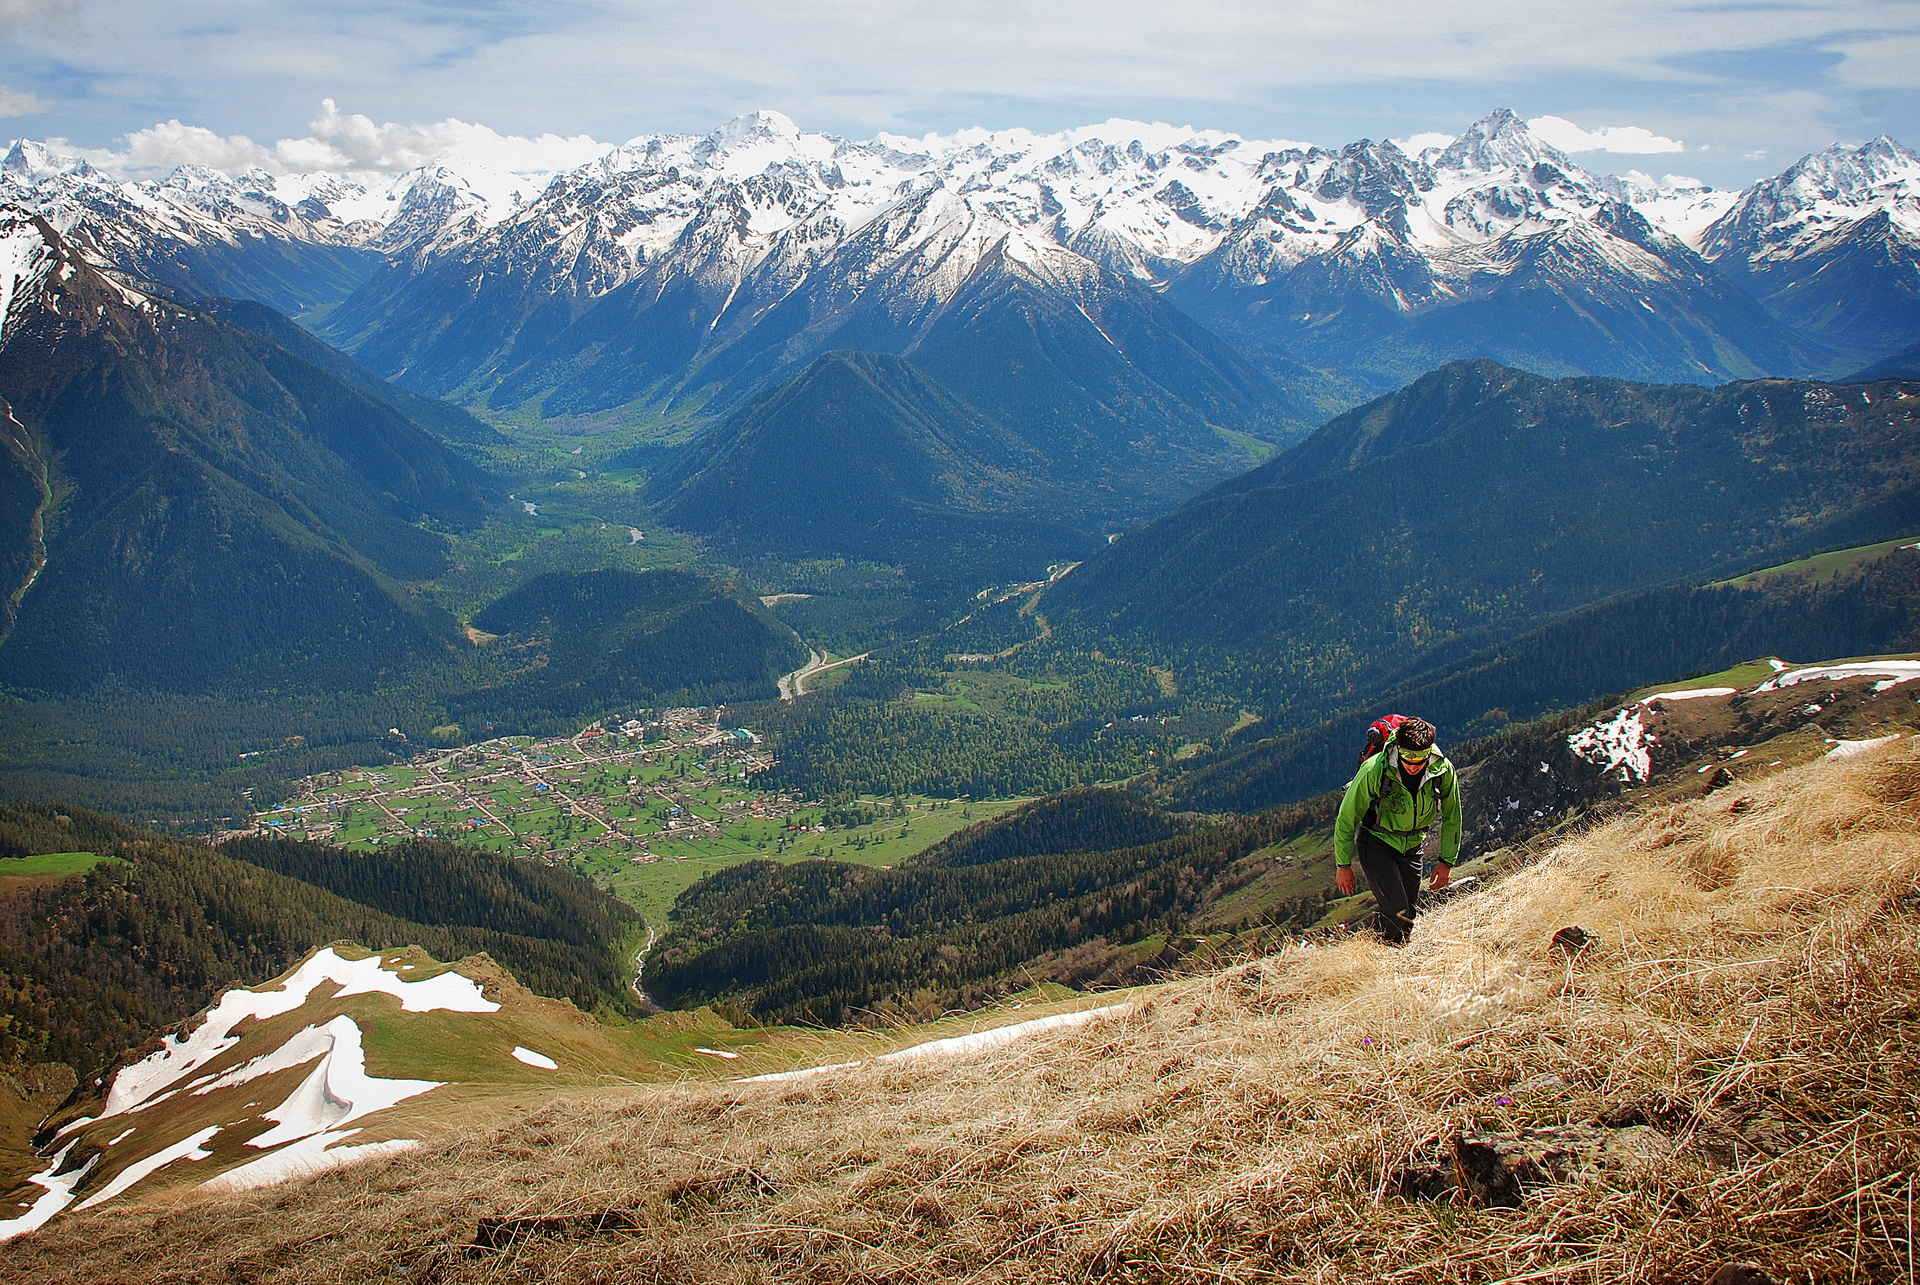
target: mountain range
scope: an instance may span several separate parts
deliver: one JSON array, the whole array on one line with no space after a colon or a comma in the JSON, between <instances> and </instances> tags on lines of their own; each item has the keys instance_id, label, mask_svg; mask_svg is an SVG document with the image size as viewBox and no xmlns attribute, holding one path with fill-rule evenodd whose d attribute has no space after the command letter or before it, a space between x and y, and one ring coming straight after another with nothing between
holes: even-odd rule
<instances>
[{"instance_id":1,"label":"mountain range","mask_svg":"<svg viewBox=\"0 0 1920 1285\"><path fill-rule=\"evenodd\" d=\"M436 164L383 180L183 168L161 181L126 183L34 142L18 141L0 166L0 194L33 207L105 263L177 288L325 309L324 332L414 387L560 411L737 394L742 375L791 367L834 346L900 351L954 305L973 276L1051 252L1050 287L1069 295L1096 273L1147 287L1257 354L1270 378L1325 392L1313 371L1377 388L1452 356L1530 357L1542 370L1698 380L1855 367L1912 341L1920 229L1920 158L1889 138L1827 148L1736 195L1678 180L1592 174L1502 109L1477 120L1449 144L1410 154L1391 141L1364 140L1334 149L1120 121L1047 135L1021 130L853 140L802 131L778 112L754 112L705 135L645 135L562 174L518 176Z\"/></svg>"},{"instance_id":2,"label":"mountain range","mask_svg":"<svg viewBox=\"0 0 1920 1285\"><path fill-rule=\"evenodd\" d=\"M1485 358L1548 375L1592 374L1681 383L1854 371L1909 347L1920 332L1920 157L1890 139L1829 148L1738 194L1686 182L1593 174L1502 109L1419 154L1367 139L1335 149L1120 122L1044 135L1022 130L853 140L806 132L776 112L751 113L704 135L643 136L563 173L521 176L435 163L389 179L182 168L161 180L126 182L38 143L17 141L0 164L0 204L41 217L85 259L132 289L192 302L231 296L299 316L310 331L416 397L408 413L431 418L434 397L517 415L600 419L693 440L651 488L669 516L706 535L812 553L872 555L875 540L939 559L956 547L1001 547L1010 561L1080 556L1083 538L1164 510L1303 435L1323 418L1454 359ZM872 484L864 503L796 521L791 497L810 493L824 470ZM847 351L907 362L887 367L818 364ZM905 449L919 483L887 495ZM844 392L861 403L851 418L829 420Z\"/></svg>"}]
</instances>

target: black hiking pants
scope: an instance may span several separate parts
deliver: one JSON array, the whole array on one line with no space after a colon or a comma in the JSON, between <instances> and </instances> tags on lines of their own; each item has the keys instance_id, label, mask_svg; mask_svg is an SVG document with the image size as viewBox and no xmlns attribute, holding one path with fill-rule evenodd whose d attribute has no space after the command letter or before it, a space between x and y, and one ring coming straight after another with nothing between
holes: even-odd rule
<instances>
[{"instance_id":1,"label":"black hiking pants","mask_svg":"<svg viewBox=\"0 0 1920 1285\"><path fill-rule=\"evenodd\" d=\"M1383 938L1391 944L1404 944L1412 931L1421 889L1421 861L1419 849L1403 855L1369 831L1362 830L1356 841L1356 861L1363 871L1376 901L1376 925Z\"/></svg>"}]
</instances>

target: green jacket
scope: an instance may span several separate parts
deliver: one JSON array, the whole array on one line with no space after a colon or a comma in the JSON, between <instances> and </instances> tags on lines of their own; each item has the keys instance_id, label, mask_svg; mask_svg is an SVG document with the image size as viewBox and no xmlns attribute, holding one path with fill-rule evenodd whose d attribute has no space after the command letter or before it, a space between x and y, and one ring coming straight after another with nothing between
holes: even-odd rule
<instances>
[{"instance_id":1,"label":"green jacket","mask_svg":"<svg viewBox=\"0 0 1920 1285\"><path fill-rule=\"evenodd\" d=\"M1348 786L1335 824L1335 860L1343 868L1353 863L1358 833L1364 828L1401 853L1415 852L1436 820L1442 825L1438 862L1452 866L1458 857L1462 830L1462 812L1458 776L1452 764L1436 748L1417 788L1417 796L1409 793L1392 744L1365 761Z\"/></svg>"}]
</instances>

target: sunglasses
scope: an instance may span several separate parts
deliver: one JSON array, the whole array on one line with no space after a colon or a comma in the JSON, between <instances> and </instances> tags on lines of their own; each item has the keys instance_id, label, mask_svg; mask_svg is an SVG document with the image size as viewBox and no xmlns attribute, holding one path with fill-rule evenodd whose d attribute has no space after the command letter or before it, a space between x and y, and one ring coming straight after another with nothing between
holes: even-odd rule
<instances>
[{"instance_id":1,"label":"sunglasses","mask_svg":"<svg viewBox=\"0 0 1920 1285\"><path fill-rule=\"evenodd\" d=\"M1431 754L1431 750L1421 750L1417 751L1402 749L1400 753L1400 758L1403 763L1417 766L1426 762Z\"/></svg>"}]
</instances>

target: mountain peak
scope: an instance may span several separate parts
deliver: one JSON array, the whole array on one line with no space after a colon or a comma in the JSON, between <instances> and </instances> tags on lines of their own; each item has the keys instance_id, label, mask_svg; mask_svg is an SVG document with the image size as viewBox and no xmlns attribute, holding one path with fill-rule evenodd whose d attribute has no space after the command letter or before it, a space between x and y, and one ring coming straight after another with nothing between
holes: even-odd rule
<instances>
[{"instance_id":1,"label":"mountain peak","mask_svg":"<svg viewBox=\"0 0 1920 1285\"><path fill-rule=\"evenodd\" d=\"M0 173L30 184L42 178L57 175L92 176L97 173L93 166L81 157L55 151L39 140L20 138L15 140L0 163Z\"/></svg>"},{"instance_id":2,"label":"mountain peak","mask_svg":"<svg viewBox=\"0 0 1920 1285\"><path fill-rule=\"evenodd\" d=\"M801 131L794 121L780 112L762 109L734 117L708 134L707 139L719 148L739 143L779 139L793 141L800 137Z\"/></svg>"},{"instance_id":3,"label":"mountain peak","mask_svg":"<svg viewBox=\"0 0 1920 1285\"><path fill-rule=\"evenodd\" d=\"M1436 161L1436 168L1464 171L1486 171L1507 168L1527 168L1544 161L1561 168L1573 168L1566 156L1536 136L1522 119L1510 108L1496 109L1472 123L1455 141L1447 146Z\"/></svg>"}]
</instances>

